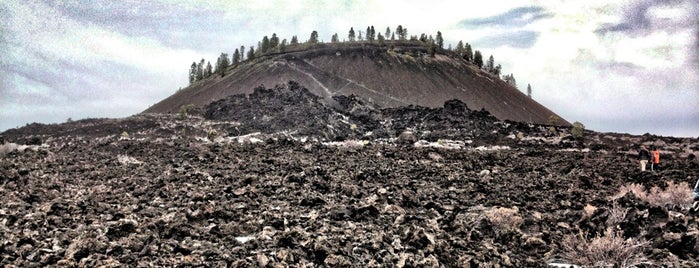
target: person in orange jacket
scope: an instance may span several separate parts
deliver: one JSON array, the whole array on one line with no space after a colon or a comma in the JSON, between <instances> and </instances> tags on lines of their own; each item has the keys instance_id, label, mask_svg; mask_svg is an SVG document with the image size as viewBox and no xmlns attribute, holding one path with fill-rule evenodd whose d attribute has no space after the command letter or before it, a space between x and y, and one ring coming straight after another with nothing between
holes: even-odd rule
<instances>
[{"instance_id":1,"label":"person in orange jacket","mask_svg":"<svg viewBox=\"0 0 699 268\"><path fill-rule=\"evenodd\" d=\"M650 148L652 149L651 156L651 170L654 171L659 170L660 157L660 153L657 147L654 146Z\"/></svg>"}]
</instances>

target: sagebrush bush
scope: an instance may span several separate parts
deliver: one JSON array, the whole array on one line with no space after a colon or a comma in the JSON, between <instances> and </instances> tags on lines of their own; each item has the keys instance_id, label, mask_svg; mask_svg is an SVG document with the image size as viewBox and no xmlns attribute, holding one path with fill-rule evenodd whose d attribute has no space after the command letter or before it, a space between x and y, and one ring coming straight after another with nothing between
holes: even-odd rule
<instances>
[{"instance_id":1,"label":"sagebrush bush","mask_svg":"<svg viewBox=\"0 0 699 268\"><path fill-rule=\"evenodd\" d=\"M483 212L487 219L495 226L501 229L508 230L517 230L522 222L522 218L519 214L519 211L517 207L511 208L497 207L493 207Z\"/></svg>"},{"instance_id":2,"label":"sagebrush bush","mask_svg":"<svg viewBox=\"0 0 699 268\"><path fill-rule=\"evenodd\" d=\"M685 181L677 184L673 181L668 181L667 185L664 189L657 186L652 187L649 191L646 191L645 187L639 184L633 184L622 186L619 193L613 198L616 199L625 195L630 192L631 193L641 200L657 206L672 205L678 205L691 204L693 198L691 189Z\"/></svg>"},{"instance_id":3,"label":"sagebrush bush","mask_svg":"<svg viewBox=\"0 0 699 268\"><path fill-rule=\"evenodd\" d=\"M561 256L567 261L585 267L636 267L642 264L650 264L643 252L649 243L642 239L630 238L625 240L620 230L616 231L612 228L608 228L603 235L587 239L582 234L565 236L561 242Z\"/></svg>"}]
</instances>

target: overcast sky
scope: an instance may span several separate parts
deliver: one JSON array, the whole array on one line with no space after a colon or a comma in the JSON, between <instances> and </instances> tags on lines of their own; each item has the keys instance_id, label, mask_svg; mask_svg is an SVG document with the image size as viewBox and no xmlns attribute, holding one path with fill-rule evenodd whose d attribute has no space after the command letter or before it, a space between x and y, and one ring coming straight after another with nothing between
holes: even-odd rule
<instances>
[{"instance_id":1,"label":"overcast sky","mask_svg":"<svg viewBox=\"0 0 699 268\"><path fill-rule=\"evenodd\" d=\"M536 1L389 1L319 0L297 1L159 1L155 0L101 1L62 1L2 0L0 7L0 131L34 122L47 123L65 122L68 118L123 117L136 114L188 84L187 73L192 62L204 58L214 62L221 52L231 53L238 47L255 45L265 35L275 33L283 39L296 35L306 41L313 30L317 30L322 41L329 41L334 32L345 39L350 27L363 31L371 24L381 33L388 27L393 31L400 23L411 35L444 33L445 43L455 45L461 39L503 66L503 73L513 73L520 89L526 91L527 84L531 84L533 98L571 122L578 121L594 131L646 134L699 137L699 5L696 0L647 0L613 1L604 0Z\"/></svg>"}]
</instances>

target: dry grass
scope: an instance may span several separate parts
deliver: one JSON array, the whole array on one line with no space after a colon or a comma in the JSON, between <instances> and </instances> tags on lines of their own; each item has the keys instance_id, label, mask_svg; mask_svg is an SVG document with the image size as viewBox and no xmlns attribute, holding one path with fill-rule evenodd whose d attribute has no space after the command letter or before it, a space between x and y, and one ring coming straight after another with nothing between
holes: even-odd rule
<instances>
[{"instance_id":1,"label":"dry grass","mask_svg":"<svg viewBox=\"0 0 699 268\"><path fill-rule=\"evenodd\" d=\"M644 186L637 184L632 184L624 186L621 188L619 193L612 198L617 199L625 195L630 192L638 198L651 204L660 206L673 204L684 205L692 203L692 192L689 186L685 181L678 184L672 181L667 181L667 187L663 189L657 186L652 187L649 191L646 191Z\"/></svg>"},{"instance_id":2,"label":"dry grass","mask_svg":"<svg viewBox=\"0 0 699 268\"><path fill-rule=\"evenodd\" d=\"M643 253L646 247L649 243L643 240L632 238L628 239L624 239L620 231L615 231L611 228L608 228L604 235L590 239L586 239L582 234L565 236L561 243L562 256L566 261L580 265L584 267L636 267L641 264L650 264Z\"/></svg>"}]
</instances>

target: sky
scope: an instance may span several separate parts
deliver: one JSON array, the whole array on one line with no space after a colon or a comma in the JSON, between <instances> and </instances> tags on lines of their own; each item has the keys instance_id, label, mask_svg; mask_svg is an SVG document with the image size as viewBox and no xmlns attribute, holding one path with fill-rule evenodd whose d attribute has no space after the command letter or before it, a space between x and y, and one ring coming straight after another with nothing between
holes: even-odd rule
<instances>
[{"instance_id":1,"label":"sky","mask_svg":"<svg viewBox=\"0 0 699 268\"><path fill-rule=\"evenodd\" d=\"M496 1L346 0L227 1L223 0L198 1L130 0L117 1L1 0L0 7L0 131L33 123L58 123L86 118L119 118L136 114L187 85L190 64L203 58L213 63L222 52L232 55L235 48L255 46L263 36L275 33L282 39L297 35L300 41L308 40L312 31L318 31L320 40L328 42L334 33L345 39L351 26L361 32L372 24L378 33L402 25L412 35L443 33L446 45L454 46L462 39L486 57L492 55L505 74L513 74L521 91L531 85L533 98L570 122L580 122L593 131L685 137L699 137L699 3L695 0L631 0L627 1L587 0Z\"/></svg>"}]
</instances>

